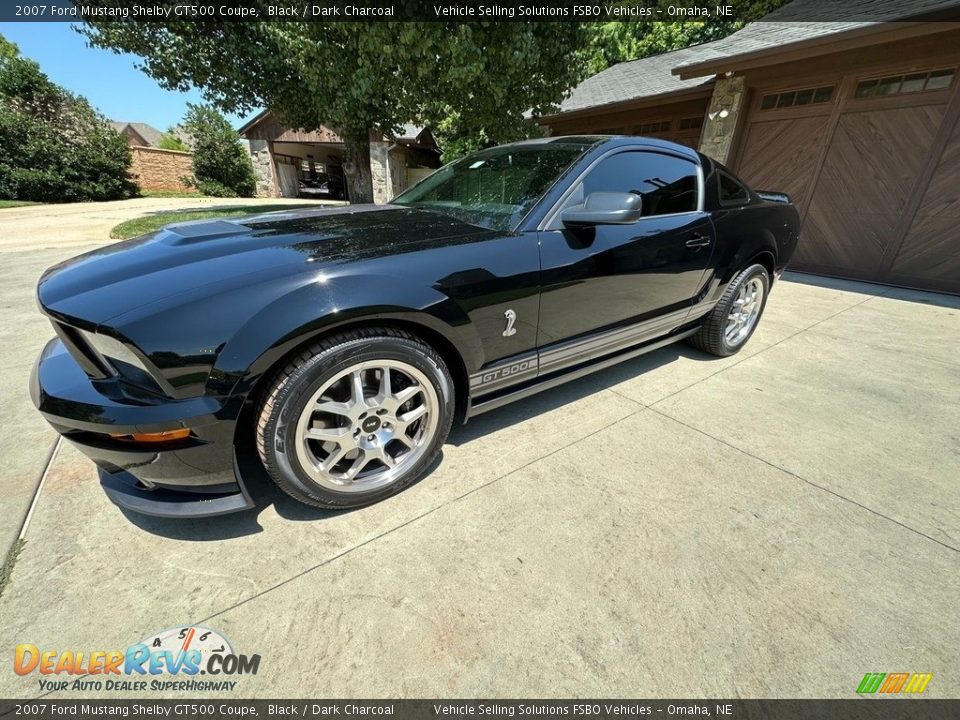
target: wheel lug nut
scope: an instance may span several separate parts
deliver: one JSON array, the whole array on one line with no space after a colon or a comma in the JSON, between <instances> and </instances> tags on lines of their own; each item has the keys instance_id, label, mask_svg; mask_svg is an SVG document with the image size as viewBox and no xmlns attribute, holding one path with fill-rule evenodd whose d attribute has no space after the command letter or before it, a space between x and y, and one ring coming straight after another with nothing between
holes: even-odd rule
<instances>
[{"instance_id":1,"label":"wheel lug nut","mask_svg":"<svg viewBox=\"0 0 960 720\"><path fill-rule=\"evenodd\" d=\"M375 436L373 435L369 435L367 438L368 441L373 441L375 438Z\"/></svg>"}]
</instances>

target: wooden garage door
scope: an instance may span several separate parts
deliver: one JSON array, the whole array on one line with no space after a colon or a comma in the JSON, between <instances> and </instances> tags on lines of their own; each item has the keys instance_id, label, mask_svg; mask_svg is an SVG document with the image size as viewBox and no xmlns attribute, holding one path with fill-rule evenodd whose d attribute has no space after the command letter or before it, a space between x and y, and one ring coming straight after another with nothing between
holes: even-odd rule
<instances>
[{"instance_id":1,"label":"wooden garage door","mask_svg":"<svg viewBox=\"0 0 960 720\"><path fill-rule=\"evenodd\" d=\"M760 120L751 123L748 128L738 168L739 175L755 189L785 192L790 195L796 205L803 206L811 183L824 133L828 122L828 115L810 117Z\"/></svg>"},{"instance_id":2,"label":"wooden garage door","mask_svg":"<svg viewBox=\"0 0 960 720\"><path fill-rule=\"evenodd\" d=\"M890 261L888 280L894 283L927 288L960 294L960 192L960 122L954 120L953 127L905 237Z\"/></svg>"},{"instance_id":3,"label":"wooden garage door","mask_svg":"<svg viewBox=\"0 0 960 720\"><path fill-rule=\"evenodd\" d=\"M895 241L898 221L915 186L943 117L943 107L922 106L846 113L840 118L826 155L803 225L802 238L794 262L796 266L846 276L868 279L881 279L883 275L882 259L886 250Z\"/></svg>"},{"instance_id":4,"label":"wooden garage door","mask_svg":"<svg viewBox=\"0 0 960 720\"><path fill-rule=\"evenodd\" d=\"M801 239L790 267L813 272L960 293L960 234L955 229L960 221L960 84L955 65L927 71L889 72L875 79L851 76L836 81L834 96L817 106L804 89L804 107L792 103L801 93L800 89L768 90L756 94L738 154L737 171L755 188L789 192L802 215ZM933 92L917 84L938 82Z\"/></svg>"}]
</instances>

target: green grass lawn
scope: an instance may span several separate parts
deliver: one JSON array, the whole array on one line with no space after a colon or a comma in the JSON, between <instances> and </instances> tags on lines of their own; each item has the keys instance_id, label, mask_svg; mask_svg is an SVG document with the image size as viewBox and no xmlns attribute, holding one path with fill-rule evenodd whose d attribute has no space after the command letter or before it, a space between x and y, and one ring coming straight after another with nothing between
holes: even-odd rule
<instances>
[{"instance_id":1,"label":"green grass lawn","mask_svg":"<svg viewBox=\"0 0 960 720\"><path fill-rule=\"evenodd\" d=\"M6 200L0 199L0 209L6 208L10 208L40 204L41 203L26 201L10 200Z\"/></svg>"},{"instance_id":2,"label":"green grass lawn","mask_svg":"<svg viewBox=\"0 0 960 720\"><path fill-rule=\"evenodd\" d=\"M204 210L162 212L148 215L123 222L113 227L110 232L110 238L124 240L155 231L168 224L196 220L251 215L280 210L287 210L306 207L324 207L317 203L297 204L252 205Z\"/></svg>"}]
</instances>

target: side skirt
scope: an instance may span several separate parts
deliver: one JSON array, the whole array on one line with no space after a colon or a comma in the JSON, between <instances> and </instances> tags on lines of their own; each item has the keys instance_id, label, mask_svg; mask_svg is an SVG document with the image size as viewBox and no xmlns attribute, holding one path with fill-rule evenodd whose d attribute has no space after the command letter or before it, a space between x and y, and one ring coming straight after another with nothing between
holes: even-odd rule
<instances>
[{"instance_id":1,"label":"side skirt","mask_svg":"<svg viewBox=\"0 0 960 720\"><path fill-rule=\"evenodd\" d=\"M467 410L465 421L472 417L500 407L543 391L647 353L678 341L695 334L699 329L699 325L692 327L647 343L619 352L574 366L568 370L557 372L540 378L515 390L471 400Z\"/></svg>"}]
</instances>

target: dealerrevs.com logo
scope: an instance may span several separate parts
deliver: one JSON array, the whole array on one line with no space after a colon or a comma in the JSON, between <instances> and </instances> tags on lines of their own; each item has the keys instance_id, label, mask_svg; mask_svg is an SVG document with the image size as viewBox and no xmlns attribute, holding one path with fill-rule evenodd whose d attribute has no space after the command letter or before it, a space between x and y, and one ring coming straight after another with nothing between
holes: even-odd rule
<instances>
[{"instance_id":1,"label":"dealerrevs.com logo","mask_svg":"<svg viewBox=\"0 0 960 720\"><path fill-rule=\"evenodd\" d=\"M14 672L22 676L37 675L41 691L188 691L233 691L238 683L233 677L258 673L261 658L259 654L248 655L236 653L228 640L215 630L196 625L165 629L121 650L61 650L41 648L29 643L17 644L14 655Z\"/></svg>"}]
</instances>

